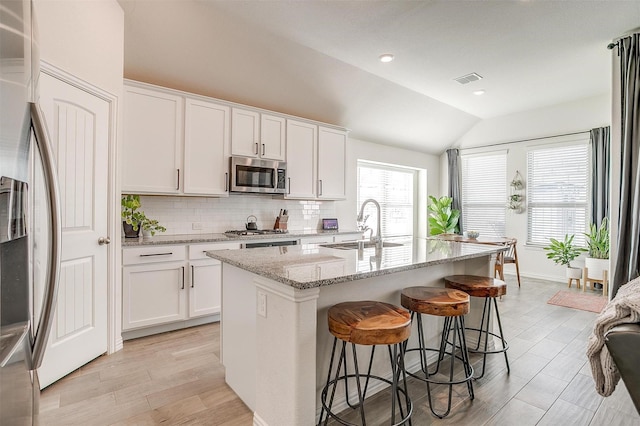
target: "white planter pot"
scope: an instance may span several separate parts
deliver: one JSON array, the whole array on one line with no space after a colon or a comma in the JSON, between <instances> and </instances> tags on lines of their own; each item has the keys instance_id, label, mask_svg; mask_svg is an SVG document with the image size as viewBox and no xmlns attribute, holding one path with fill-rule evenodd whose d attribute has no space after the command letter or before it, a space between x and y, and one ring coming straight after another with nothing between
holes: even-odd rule
<instances>
[{"instance_id":1,"label":"white planter pot","mask_svg":"<svg viewBox=\"0 0 640 426\"><path fill-rule=\"evenodd\" d=\"M595 279L603 279L603 272L609 270L609 259L599 259L587 257L585 259L585 266L587 269L588 277Z\"/></svg>"},{"instance_id":2,"label":"white planter pot","mask_svg":"<svg viewBox=\"0 0 640 426\"><path fill-rule=\"evenodd\" d=\"M581 268L571 267L570 266L566 268L566 278L569 279L580 279L582 276L582 272Z\"/></svg>"}]
</instances>

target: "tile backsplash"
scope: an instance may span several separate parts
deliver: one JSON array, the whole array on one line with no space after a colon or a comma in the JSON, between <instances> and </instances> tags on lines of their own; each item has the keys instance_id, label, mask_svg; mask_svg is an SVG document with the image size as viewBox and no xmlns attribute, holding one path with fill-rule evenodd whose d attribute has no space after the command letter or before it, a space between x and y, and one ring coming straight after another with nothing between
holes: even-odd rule
<instances>
[{"instance_id":1,"label":"tile backsplash","mask_svg":"<svg viewBox=\"0 0 640 426\"><path fill-rule=\"evenodd\" d=\"M289 217L288 229L297 231L321 229L321 219L335 217L335 211L334 202L328 201L287 200L260 195L233 195L224 198L162 196L141 196L141 209L148 217L158 220L160 224L167 228L166 234L190 234L219 233L229 230L243 230L248 216L252 215L256 217L259 229L272 229L276 218L281 209L287 209Z\"/></svg>"}]
</instances>

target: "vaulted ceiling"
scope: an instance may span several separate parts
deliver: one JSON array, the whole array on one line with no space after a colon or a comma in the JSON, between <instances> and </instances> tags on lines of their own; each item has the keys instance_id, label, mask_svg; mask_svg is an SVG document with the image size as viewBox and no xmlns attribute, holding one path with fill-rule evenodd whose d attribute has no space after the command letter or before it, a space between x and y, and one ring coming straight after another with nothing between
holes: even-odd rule
<instances>
[{"instance_id":1,"label":"vaulted ceiling","mask_svg":"<svg viewBox=\"0 0 640 426\"><path fill-rule=\"evenodd\" d=\"M612 40L638 28L640 21L640 1L304 1L119 0L125 12L125 77L348 127L356 138L432 153L442 152L482 119L550 106L609 93L611 81L611 51L605 48ZM453 79L475 71L483 79L462 85ZM396 60L385 64L377 60L382 53L392 53ZM486 90L482 96L472 94L479 89Z\"/></svg>"}]
</instances>

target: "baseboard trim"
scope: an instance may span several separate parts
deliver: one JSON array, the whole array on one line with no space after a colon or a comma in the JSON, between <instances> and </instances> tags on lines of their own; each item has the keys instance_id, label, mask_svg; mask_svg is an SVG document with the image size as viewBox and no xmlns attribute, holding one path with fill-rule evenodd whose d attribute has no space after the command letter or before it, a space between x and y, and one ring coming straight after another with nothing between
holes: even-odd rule
<instances>
[{"instance_id":1,"label":"baseboard trim","mask_svg":"<svg viewBox=\"0 0 640 426\"><path fill-rule=\"evenodd\" d=\"M149 327L128 331L122 332L122 340L124 341L152 335L191 327L220 321L220 314L213 315L189 320Z\"/></svg>"}]
</instances>

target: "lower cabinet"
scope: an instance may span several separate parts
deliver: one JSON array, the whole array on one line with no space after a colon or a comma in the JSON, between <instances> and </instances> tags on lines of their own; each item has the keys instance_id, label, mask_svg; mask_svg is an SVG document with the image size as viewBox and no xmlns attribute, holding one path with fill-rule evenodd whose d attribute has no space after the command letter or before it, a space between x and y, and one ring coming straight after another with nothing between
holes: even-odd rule
<instances>
[{"instance_id":1,"label":"lower cabinet","mask_svg":"<svg viewBox=\"0 0 640 426\"><path fill-rule=\"evenodd\" d=\"M218 244L196 244L192 245L136 247L123 249L123 313L122 330L126 331L167 324L185 322L190 320L219 314L221 307L221 262L206 256L206 251L219 249L240 248L239 243L220 243Z\"/></svg>"}]
</instances>

